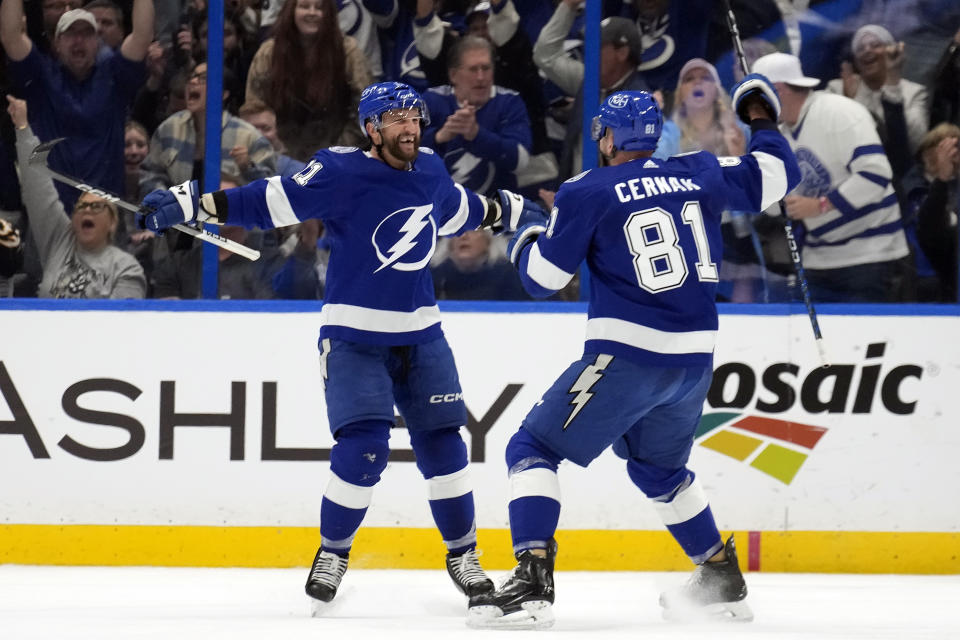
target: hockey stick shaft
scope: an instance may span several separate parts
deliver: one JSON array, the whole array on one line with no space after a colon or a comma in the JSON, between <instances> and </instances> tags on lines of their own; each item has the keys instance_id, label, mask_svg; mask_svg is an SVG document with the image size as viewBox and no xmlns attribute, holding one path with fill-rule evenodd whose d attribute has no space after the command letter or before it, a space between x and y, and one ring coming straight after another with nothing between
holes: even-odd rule
<instances>
[{"instance_id":1,"label":"hockey stick shaft","mask_svg":"<svg viewBox=\"0 0 960 640\"><path fill-rule=\"evenodd\" d=\"M785 222L784 229L791 258L800 288L804 304L809 318L822 365L828 368L829 362L826 353L816 311L811 297L798 246L794 234L792 222L787 214L784 202L781 198L779 202L780 212ZM738 62L744 75L750 74L750 70L745 55L735 15L732 9L730 0L724 0L728 28L730 32Z\"/></svg>"},{"instance_id":2,"label":"hockey stick shaft","mask_svg":"<svg viewBox=\"0 0 960 640\"><path fill-rule=\"evenodd\" d=\"M47 165L47 157L52 147L64 138L60 138L38 145L33 151L29 159L30 166L43 172L53 179L83 191L102 198L125 210L136 213L140 210L139 206L128 202L114 194L90 185L54 170ZM184 224L176 224L172 228L232 252L252 261L258 260L261 252L223 237L205 229L192 227Z\"/></svg>"}]
</instances>

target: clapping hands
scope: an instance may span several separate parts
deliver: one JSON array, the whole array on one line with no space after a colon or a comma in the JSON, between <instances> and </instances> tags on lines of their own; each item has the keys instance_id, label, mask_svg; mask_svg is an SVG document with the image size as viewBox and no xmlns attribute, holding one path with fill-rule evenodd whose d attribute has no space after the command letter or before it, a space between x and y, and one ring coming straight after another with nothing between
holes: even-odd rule
<instances>
[{"instance_id":1,"label":"clapping hands","mask_svg":"<svg viewBox=\"0 0 960 640\"><path fill-rule=\"evenodd\" d=\"M479 126L476 119L476 110L474 106L468 104L459 108L452 114L448 117L442 126L437 132L435 138L437 143L444 144L457 137L460 136L469 141L475 139L479 131Z\"/></svg>"}]
</instances>

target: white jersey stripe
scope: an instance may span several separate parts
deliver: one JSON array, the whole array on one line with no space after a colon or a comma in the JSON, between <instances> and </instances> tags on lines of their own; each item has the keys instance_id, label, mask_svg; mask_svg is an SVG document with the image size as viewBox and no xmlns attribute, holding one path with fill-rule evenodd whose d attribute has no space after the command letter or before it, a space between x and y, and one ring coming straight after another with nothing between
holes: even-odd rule
<instances>
[{"instance_id":1,"label":"white jersey stripe","mask_svg":"<svg viewBox=\"0 0 960 640\"><path fill-rule=\"evenodd\" d=\"M526 148L521 144L517 144L517 164L513 170L515 173L523 171L528 166L530 159L530 155Z\"/></svg>"},{"instance_id":2,"label":"white jersey stripe","mask_svg":"<svg viewBox=\"0 0 960 640\"><path fill-rule=\"evenodd\" d=\"M679 332L668 332L615 318L596 317L588 320L586 330L586 340L604 340L616 342L651 352L667 354L712 353L716 339L716 331L710 330Z\"/></svg>"},{"instance_id":3,"label":"white jersey stripe","mask_svg":"<svg viewBox=\"0 0 960 640\"><path fill-rule=\"evenodd\" d=\"M457 213L439 229L438 235L445 236L453 234L459 231L466 222L469 216L469 205L468 196L464 188L459 183L454 183L454 185L460 193L460 204Z\"/></svg>"},{"instance_id":4,"label":"white jersey stripe","mask_svg":"<svg viewBox=\"0 0 960 640\"><path fill-rule=\"evenodd\" d=\"M365 487L349 483L342 479L334 473L331 473L327 486L324 492L324 497L341 506L352 509L364 509L369 507L371 502L372 497L373 487Z\"/></svg>"},{"instance_id":5,"label":"white jersey stripe","mask_svg":"<svg viewBox=\"0 0 960 640\"><path fill-rule=\"evenodd\" d=\"M708 500L703 490L698 478L694 478L691 484L676 495L672 501L668 502L652 501L655 509L665 525L674 525L688 521L696 516L708 507Z\"/></svg>"},{"instance_id":6,"label":"white jersey stripe","mask_svg":"<svg viewBox=\"0 0 960 640\"><path fill-rule=\"evenodd\" d=\"M565 271L558 267L541 255L538 244L534 242L529 252L527 267L527 275L543 288L556 291L561 289L569 283L574 275Z\"/></svg>"},{"instance_id":7,"label":"white jersey stripe","mask_svg":"<svg viewBox=\"0 0 960 640\"><path fill-rule=\"evenodd\" d=\"M546 497L560 502L560 489L559 482L556 472L546 468L532 468L510 474L511 500L526 497Z\"/></svg>"},{"instance_id":8,"label":"white jersey stripe","mask_svg":"<svg viewBox=\"0 0 960 640\"><path fill-rule=\"evenodd\" d=\"M438 500L459 497L467 494L471 492L472 488L469 475L469 466L450 474L439 476L435 476L427 480L429 500Z\"/></svg>"},{"instance_id":9,"label":"white jersey stripe","mask_svg":"<svg viewBox=\"0 0 960 640\"><path fill-rule=\"evenodd\" d=\"M397 333L410 332L422 330L440 322L440 314L437 306L421 307L411 312L391 311L367 308L353 305L328 303L322 307L320 317L320 325L325 326L333 325L347 327L359 330L386 333Z\"/></svg>"},{"instance_id":10,"label":"white jersey stripe","mask_svg":"<svg viewBox=\"0 0 960 640\"><path fill-rule=\"evenodd\" d=\"M275 227L282 227L297 224L302 221L295 214L288 198L282 186L280 176L274 176L267 179L265 194L266 203L272 222Z\"/></svg>"},{"instance_id":11,"label":"white jersey stripe","mask_svg":"<svg viewBox=\"0 0 960 640\"><path fill-rule=\"evenodd\" d=\"M754 151L750 154L756 159L761 173L762 192L760 210L764 210L781 199L786 193L787 186L785 165L780 159L768 153L760 151Z\"/></svg>"}]
</instances>

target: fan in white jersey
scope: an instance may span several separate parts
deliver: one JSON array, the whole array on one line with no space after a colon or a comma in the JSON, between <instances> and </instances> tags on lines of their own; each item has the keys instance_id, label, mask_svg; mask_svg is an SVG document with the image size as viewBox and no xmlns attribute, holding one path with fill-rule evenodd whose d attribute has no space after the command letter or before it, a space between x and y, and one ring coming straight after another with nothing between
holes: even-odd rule
<instances>
[{"instance_id":1,"label":"fan in white jersey","mask_svg":"<svg viewBox=\"0 0 960 640\"><path fill-rule=\"evenodd\" d=\"M773 53L756 60L754 71L766 75L777 88L782 98L781 129L795 152L803 176L800 185L785 200L788 217L801 222L804 228L802 259L812 298L820 302L894 302L900 300L911 276L906 266L909 252L897 197L892 183L893 171L877 133L875 121L865 107L843 96L812 90L820 81L803 75L799 59L786 53Z\"/></svg>"}]
</instances>

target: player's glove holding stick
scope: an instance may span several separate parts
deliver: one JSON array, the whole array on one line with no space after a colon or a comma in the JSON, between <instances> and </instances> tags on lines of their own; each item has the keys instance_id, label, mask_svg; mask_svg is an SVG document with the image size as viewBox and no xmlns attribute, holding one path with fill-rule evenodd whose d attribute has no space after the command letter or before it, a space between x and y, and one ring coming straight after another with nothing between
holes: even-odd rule
<instances>
[{"instance_id":1,"label":"player's glove holding stick","mask_svg":"<svg viewBox=\"0 0 960 640\"><path fill-rule=\"evenodd\" d=\"M149 230L159 234L178 224L185 224L196 226L200 223L209 222L216 224L222 223L211 210L214 209L211 194L200 195L197 180L190 180L166 190L156 190L147 195L141 204L140 211L137 215L137 223L140 228Z\"/></svg>"},{"instance_id":2,"label":"player's glove holding stick","mask_svg":"<svg viewBox=\"0 0 960 640\"><path fill-rule=\"evenodd\" d=\"M781 109L780 99L775 87L764 75L756 73L751 73L733 87L731 94L734 109L740 119L748 125L751 121L748 108L753 104L759 103L767 113L770 120L776 123L780 115Z\"/></svg>"}]
</instances>

